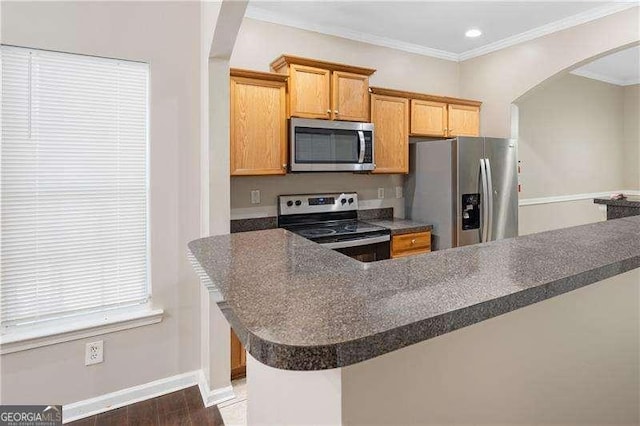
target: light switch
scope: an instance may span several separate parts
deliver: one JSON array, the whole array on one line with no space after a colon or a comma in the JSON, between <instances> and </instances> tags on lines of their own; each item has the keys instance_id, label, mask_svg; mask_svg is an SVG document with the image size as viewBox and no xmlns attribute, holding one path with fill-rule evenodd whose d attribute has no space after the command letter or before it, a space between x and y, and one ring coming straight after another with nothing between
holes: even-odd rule
<instances>
[{"instance_id":1,"label":"light switch","mask_svg":"<svg viewBox=\"0 0 640 426\"><path fill-rule=\"evenodd\" d=\"M379 199L383 199L385 195L384 194L384 188L378 188L378 197Z\"/></svg>"},{"instance_id":2,"label":"light switch","mask_svg":"<svg viewBox=\"0 0 640 426\"><path fill-rule=\"evenodd\" d=\"M395 195L398 199L403 197L403 187L401 186L396 186L395 189Z\"/></svg>"},{"instance_id":3,"label":"light switch","mask_svg":"<svg viewBox=\"0 0 640 426\"><path fill-rule=\"evenodd\" d=\"M260 204L260 191L258 190L252 190L251 193L251 204Z\"/></svg>"}]
</instances>

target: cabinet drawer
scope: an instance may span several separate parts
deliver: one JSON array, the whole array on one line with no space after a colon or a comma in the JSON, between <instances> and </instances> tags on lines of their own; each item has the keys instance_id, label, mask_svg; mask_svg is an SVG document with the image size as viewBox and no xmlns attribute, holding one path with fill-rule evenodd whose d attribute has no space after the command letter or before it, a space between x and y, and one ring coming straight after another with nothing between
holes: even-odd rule
<instances>
[{"instance_id":1,"label":"cabinet drawer","mask_svg":"<svg viewBox=\"0 0 640 426\"><path fill-rule=\"evenodd\" d=\"M430 230L425 232L415 233L393 236L391 245L392 257L398 257L429 252L431 251L431 234Z\"/></svg>"}]
</instances>

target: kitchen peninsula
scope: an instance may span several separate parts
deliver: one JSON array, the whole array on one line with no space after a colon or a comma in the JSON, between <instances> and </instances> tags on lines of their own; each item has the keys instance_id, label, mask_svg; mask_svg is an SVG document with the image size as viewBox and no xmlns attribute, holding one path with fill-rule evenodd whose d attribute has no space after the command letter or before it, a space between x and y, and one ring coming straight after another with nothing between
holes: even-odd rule
<instances>
[{"instance_id":1,"label":"kitchen peninsula","mask_svg":"<svg viewBox=\"0 0 640 426\"><path fill-rule=\"evenodd\" d=\"M596 204L607 205L607 220L625 217L640 215L640 196L627 196L626 198L622 199L598 198L594 199L594 203Z\"/></svg>"},{"instance_id":2,"label":"kitchen peninsula","mask_svg":"<svg viewBox=\"0 0 640 426\"><path fill-rule=\"evenodd\" d=\"M640 255L640 217L631 217L410 257L364 264L281 229L216 236L193 241L188 245L209 290L222 296L218 305L249 353L247 369L249 388L248 421L268 424L353 424L475 422L511 423L524 418L532 423L555 422L577 423L611 421L612 417L630 422L637 420L638 298ZM547 385L553 381L564 398L554 398ZM617 393L615 398L603 398L607 391ZM565 303L575 308L568 318ZM521 389L518 399L512 386ZM532 399L520 398L529 392Z\"/></svg>"}]
</instances>

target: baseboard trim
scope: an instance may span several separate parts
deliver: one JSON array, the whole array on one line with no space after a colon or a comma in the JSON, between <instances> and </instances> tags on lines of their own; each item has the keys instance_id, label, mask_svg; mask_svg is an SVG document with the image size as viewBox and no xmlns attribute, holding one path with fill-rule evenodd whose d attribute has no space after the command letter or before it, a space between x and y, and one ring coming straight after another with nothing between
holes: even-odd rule
<instances>
[{"instance_id":1,"label":"baseboard trim","mask_svg":"<svg viewBox=\"0 0 640 426\"><path fill-rule=\"evenodd\" d=\"M583 200L597 198L608 197L612 194L617 193L623 193L626 195L640 195L640 190L619 190L613 191L592 193L574 194L568 195L523 199L519 200L519 206L526 206L544 204L567 202Z\"/></svg>"},{"instance_id":2,"label":"baseboard trim","mask_svg":"<svg viewBox=\"0 0 640 426\"><path fill-rule=\"evenodd\" d=\"M207 407L226 401L235 397L232 386L210 390L202 370L196 370L128 388L69 404L63 405L63 423L67 423L135 403L160 396L196 385L198 386L204 403Z\"/></svg>"},{"instance_id":3,"label":"baseboard trim","mask_svg":"<svg viewBox=\"0 0 640 426\"><path fill-rule=\"evenodd\" d=\"M213 390L209 389L208 383L206 379L202 370L200 370L199 375L199 380L198 384L202 397L204 405L207 407L213 406L229 400L235 398L235 394L231 385L226 387L214 389Z\"/></svg>"}]
</instances>

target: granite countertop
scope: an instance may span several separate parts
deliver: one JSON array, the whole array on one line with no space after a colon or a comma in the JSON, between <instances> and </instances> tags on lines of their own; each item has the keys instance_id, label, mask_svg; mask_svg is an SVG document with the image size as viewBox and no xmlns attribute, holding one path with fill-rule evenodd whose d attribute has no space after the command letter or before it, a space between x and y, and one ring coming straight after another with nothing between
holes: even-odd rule
<instances>
[{"instance_id":1,"label":"granite countertop","mask_svg":"<svg viewBox=\"0 0 640 426\"><path fill-rule=\"evenodd\" d=\"M614 199L606 198L598 198L594 199L594 203L598 204L602 204L621 207L625 207L640 208L640 196L628 196L627 199L618 200Z\"/></svg>"},{"instance_id":2,"label":"granite countertop","mask_svg":"<svg viewBox=\"0 0 640 426\"><path fill-rule=\"evenodd\" d=\"M277 368L295 370L316 370L347 366L417 343L613 276L640 267L640 216L597 223L409 257L370 263L362 263L282 229L250 232L204 238L189 243L194 264L211 293L220 298L218 305L249 353L262 363Z\"/></svg>"},{"instance_id":3,"label":"granite countertop","mask_svg":"<svg viewBox=\"0 0 640 426\"><path fill-rule=\"evenodd\" d=\"M366 222L375 225L383 227L388 229L391 231L391 235L398 235L410 233L423 232L432 230L432 225L424 224L422 223L404 219L393 218L389 220L366 220Z\"/></svg>"}]
</instances>

